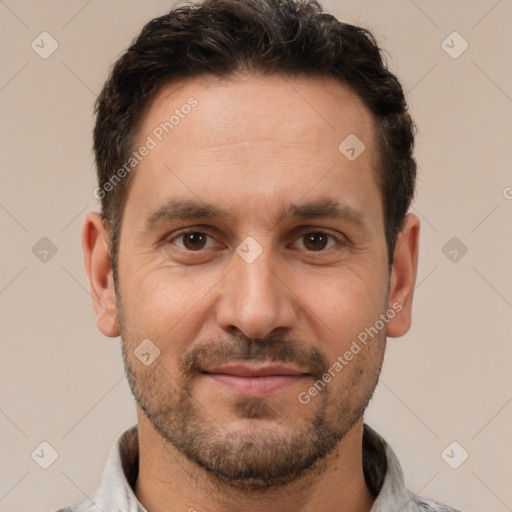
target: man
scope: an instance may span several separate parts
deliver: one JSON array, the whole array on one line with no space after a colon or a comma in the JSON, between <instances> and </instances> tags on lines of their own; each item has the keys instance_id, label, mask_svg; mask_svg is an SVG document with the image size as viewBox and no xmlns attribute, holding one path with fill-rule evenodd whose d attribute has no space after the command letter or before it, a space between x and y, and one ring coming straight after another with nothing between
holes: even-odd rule
<instances>
[{"instance_id":1,"label":"man","mask_svg":"<svg viewBox=\"0 0 512 512\"><path fill-rule=\"evenodd\" d=\"M193 7L183 6L147 24L127 52L118 60L97 102L94 140L102 213L89 213L83 229L84 254L99 328L107 337L120 336L129 385L137 401L138 425L124 433L113 448L98 492L65 511L281 511L453 511L449 507L406 490L398 461L387 443L362 420L378 380L387 337L399 337L409 330L418 255L419 220L407 212L414 193L416 165L412 155L414 130L399 82L386 68L371 33L324 14L316 2L303 0L207 0Z\"/></svg>"}]
</instances>

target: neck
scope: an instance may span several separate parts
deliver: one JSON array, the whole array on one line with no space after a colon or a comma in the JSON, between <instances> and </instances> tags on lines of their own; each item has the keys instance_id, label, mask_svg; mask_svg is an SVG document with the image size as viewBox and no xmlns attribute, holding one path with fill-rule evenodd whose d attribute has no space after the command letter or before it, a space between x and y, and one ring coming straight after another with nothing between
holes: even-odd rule
<instances>
[{"instance_id":1,"label":"neck","mask_svg":"<svg viewBox=\"0 0 512 512\"><path fill-rule=\"evenodd\" d=\"M211 475L188 460L158 434L142 412L138 409L139 461L139 473L134 491L141 504L150 512L176 512L185 510L207 512L287 512L312 511L369 512L375 499L367 487L363 473L362 452L363 419L358 421L340 442L335 450L295 481L282 487L254 492L242 492L218 481Z\"/></svg>"}]
</instances>

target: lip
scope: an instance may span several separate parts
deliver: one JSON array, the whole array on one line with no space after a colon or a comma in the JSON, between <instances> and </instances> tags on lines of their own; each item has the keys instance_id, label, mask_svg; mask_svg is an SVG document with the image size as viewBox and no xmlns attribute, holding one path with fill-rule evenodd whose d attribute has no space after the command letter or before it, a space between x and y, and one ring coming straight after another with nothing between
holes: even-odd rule
<instances>
[{"instance_id":1,"label":"lip","mask_svg":"<svg viewBox=\"0 0 512 512\"><path fill-rule=\"evenodd\" d=\"M205 372L209 374L224 374L243 377L254 377L277 376L306 375L306 373L292 366L276 363L243 363L237 362L235 363L230 363L215 367L206 369Z\"/></svg>"},{"instance_id":2,"label":"lip","mask_svg":"<svg viewBox=\"0 0 512 512\"><path fill-rule=\"evenodd\" d=\"M311 375L291 366L280 364L271 364L267 363L261 364L233 363L211 368L204 371L203 375L210 380L224 388L241 395L257 397L263 397L273 395L284 391L300 382Z\"/></svg>"}]
</instances>

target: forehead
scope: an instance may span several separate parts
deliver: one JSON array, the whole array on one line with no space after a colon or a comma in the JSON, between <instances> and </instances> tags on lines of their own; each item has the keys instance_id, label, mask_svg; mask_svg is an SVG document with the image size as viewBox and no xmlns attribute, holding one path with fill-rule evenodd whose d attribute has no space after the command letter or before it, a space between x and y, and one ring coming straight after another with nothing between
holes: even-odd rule
<instances>
[{"instance_id":1,"label":"forehead","mask_svg":"<svg viewBox=\"0 0 512 512\"><path fill-rule=\"evenodd\" d=\"M180 81L164 86L153 99L138 134L138 141L150 133L159 138L161 124L170 121L169 133L163 129L163 136L171 134L176 146L186 138L199 150L216 144L223 145L244 140L264 140L275 142L280 136L283 141L315 145L322 148L337 149L341 136L353 133L364 139L365 145L372 145L374 136L374 124L372 116L361 100L351 88L339 81L328 77L301 77L273 75L231 76L223 79L207 75L198 78ZM190 124L182 122L188 117L195 119L192 129L187 129ZM198 103L195 107L189 109L189 103Z\"/></svg>"},{"instance_id":2,"label":"forehead","mask_svg":"<svg viewBox=\"0 0 512 512\"><path fill-rule=\"evenodd\" d=\"M207 197L232 192L230 198L234 200L245 190L252 191L251 198L271 202L279 192L287 191L290 195L305 194L317 181L322 180L323 194L341 183L346 191L367 188L365 199L379 194L375 177L376 159L375 128L372 116L363 103L351 89L333 78L249 75L222 79L206 76L169 84L161 89L152 102L140 126L134 146L135 150L150 143L152 148L137 166L133 176L129 195L152 198L153 203L166 202L170 192ZM348 158L363 150L358 159Z\"/></svg>"}]
</instances>

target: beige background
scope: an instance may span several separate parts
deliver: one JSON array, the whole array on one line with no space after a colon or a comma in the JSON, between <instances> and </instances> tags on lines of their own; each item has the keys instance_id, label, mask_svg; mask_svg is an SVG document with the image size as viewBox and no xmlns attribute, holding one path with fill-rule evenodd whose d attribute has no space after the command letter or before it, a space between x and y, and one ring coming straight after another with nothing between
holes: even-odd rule
<instances>
[{"instance_id":1,"label":"beige background","mask_svg":"<svg viewBox=\"0 0 512 512\"><path fill-rule=\"evenodd\" d=\"M512 358L510 321L512 309L512 186L512 74L510 69L512 12L511 0L457 0L330 1L323 5L343 19L369 27L389 53L391 67L403 81L419 130L417 156L421 170L414 210L422 219L421 256L412 330L401 340L390 340L381 382L365 420L385 437L400 457L410 489L470 512L503 512L512 509ZM97 331L82 260L80 233L85 212L98 207L92 195L95 179L91 147L92 105L114 61L146 21L169 10L170 1L26 1L0 0L1 67L0 71L1 157L0 221L2 230L0 285L0 306L2 327L0 419L1 438L0 511L51 511L89 495L97 488L108 451L119 434L136 421L134 402L124 377L119 339L106 339ZM45 471L35 463L30 454L45 440L58 451L58 459ZM47 59L42 59L30 46L42 31L48 31L60 47ZM440 454L454 440L470 454L458 469L450 468ZM461 56L453 60L440 44L455 30L470 44ZM44 263L31 250L42 237L50 238L58 252ZM441 250L454 235L469 251L454 263ZM458 50L462 40L447 41Z\"/></svg>"}]
</instances>

